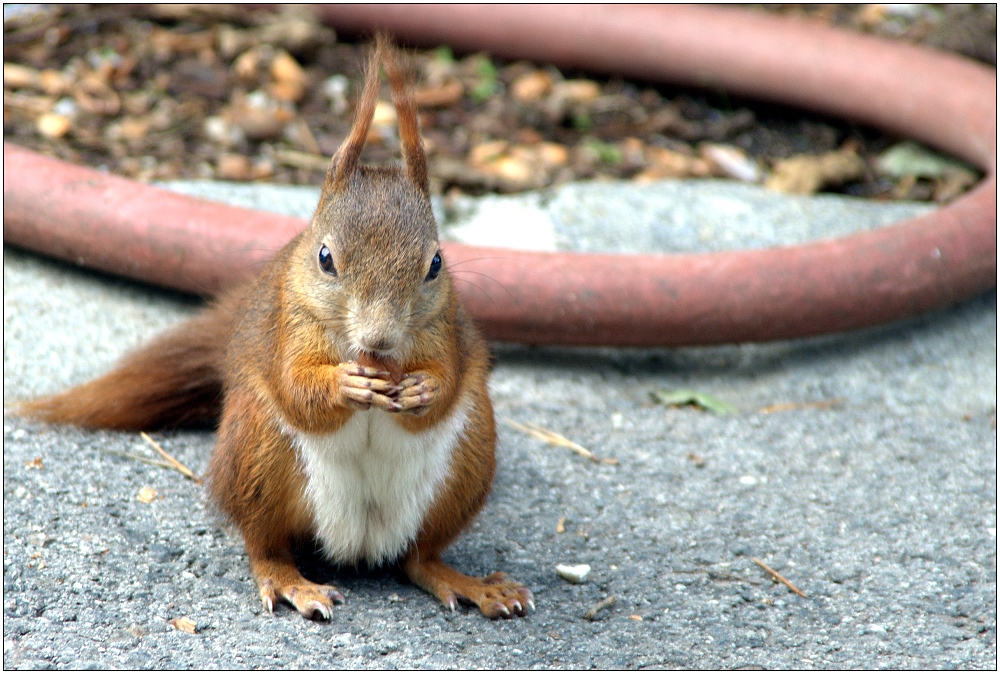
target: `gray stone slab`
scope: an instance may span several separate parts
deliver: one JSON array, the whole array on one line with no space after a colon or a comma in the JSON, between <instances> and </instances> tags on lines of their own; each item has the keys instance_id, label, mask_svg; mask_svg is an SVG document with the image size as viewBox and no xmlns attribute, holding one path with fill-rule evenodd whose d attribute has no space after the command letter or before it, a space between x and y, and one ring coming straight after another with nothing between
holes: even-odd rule
<instances>
[{"instance_id":1,"label":"gray stone slab","mask_svg":"<svg viewBox=\"0 0 1000 674\"><path fill-rule=\"evenodd\" d=\"M176 473L114 454L153 455L137 434L81 431L24 422L8 413L9 403L98 375L125 351L197 310L191 299L52 262L4 247L4 668L462 667L467 668L994 668L996 664L996 291L942 312L853 334L759 345L643 350L547 348L496 345L491 389L501 424L495 491L475 524L450 550L446 559L470 574L504 570L534 590L538 608L528 619L491 622L465 607L451 614L392 570L334 569L307 558L310 575L337 583L348 598L329 624L309 623L284 608L269 616L259 606L239 536L220 525L199 488ZM590 233L574 234L580 247L615 240L614 223L630 213L672 211L654 195L618 202L613 186L570 187L555 197L530 196L544 213L612 214ZM739 410L726 416L653 405L652 390L690 388L723 398ZM157 435L166 450L201 474L214 443L212 433L184 432ZM562 448L548 446L502 423L506 418L555 430L618 464L593 464ZM771 224L748 222L737 228L770 245L828 235L830 225L811 220L797 233L778 232L782 223L804 220L786 215ZM763 559L809 595L804 599L770 581L751 558ZM586 583L572 586L554 572L559 563L592 565ZM884 211L858 203L851 227L885 225ZM690 218L679 235L695 247L733 239L714 233L705 244ZM581 618L588 608L611 594L618 600L591 622ZM168 622L184 615L198 623L198 634L177 633ZM156 489L159 498L146 505L135 498L144 485Z\"/></svg>"}]
</instances>

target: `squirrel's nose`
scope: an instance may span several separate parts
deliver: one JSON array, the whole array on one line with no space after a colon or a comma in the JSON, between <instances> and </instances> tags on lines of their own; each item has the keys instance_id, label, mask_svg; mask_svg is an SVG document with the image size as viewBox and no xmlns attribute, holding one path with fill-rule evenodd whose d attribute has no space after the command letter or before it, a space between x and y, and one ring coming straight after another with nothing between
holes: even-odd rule
<instances>
[{"instance_id":1,"label":"squirrel's nose","mask_svg":"<svg viewBox=\"0 0 1000 674\"><path fill-rule=\"evenodd\" d=\"M363 351L379 353L389 351L394 348L395 344L393 340L389 337L384 335L369 335L363 337L359 340L359 344Z\"/></svg>"}]
</instances>

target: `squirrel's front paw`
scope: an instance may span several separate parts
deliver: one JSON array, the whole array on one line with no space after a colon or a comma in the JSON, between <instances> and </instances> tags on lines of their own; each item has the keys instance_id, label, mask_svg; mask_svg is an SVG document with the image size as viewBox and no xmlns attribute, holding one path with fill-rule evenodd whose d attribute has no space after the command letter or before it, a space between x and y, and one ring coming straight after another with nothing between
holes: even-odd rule
<instances>
[{"instance_id":1,"label":"squirrel's front paw","mask_svg":"<svg viewBox=\"0 0 1000 674\"><path fill-rule=\"evenodd\" d=\"M344 404L359 410L369 410L372 406L392 412L400 411L401 407L394 399L399 390L398 386L389 381L389 372L351 362L337 365L337 381Z\"/></svg>"},{"instance_id":2,"label":"squirrel's front paw","mask_svg":"<svg viewBox=\"0 0 1000 674\"><path fill-rule=\"evenodd\" d=\"M423 415L438 396L441 387L438 379L429 373L423 372L409 373L398 385L399 390L394 399L399 406L399 411L417 416Z\"/></svg>"},{"instance_id":3,"label":"squirrel's front paw","mask_svg":"<svg viewBox=\"0 0 1000 674\"><path fill-rule=\"evenodd\" d=\"M303 617L310 619L331 620L334 604L344 604L344 596L334 586L315 584L300 577L299 582L280 586L271 579L266 579L261 582L259 590L261 600L267 612L273 612L274 608L278 601L284 600L293 606Z\"/></svg>"}]
</instances>

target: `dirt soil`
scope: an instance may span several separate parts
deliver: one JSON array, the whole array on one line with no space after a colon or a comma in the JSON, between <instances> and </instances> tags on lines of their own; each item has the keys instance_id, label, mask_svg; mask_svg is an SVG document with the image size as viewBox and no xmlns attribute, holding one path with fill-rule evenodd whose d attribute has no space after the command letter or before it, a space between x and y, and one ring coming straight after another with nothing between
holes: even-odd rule
<instances>
[{"instance_id":1,"label":"dirt soil","mask_svg":"<svg viewBox=\"0 0 1000 674\"><path fill-rule=\"evenodd\" d=\"M349 130L367 46L342 41L302 6L252 10L226 5L60 5L13 16L4 20L4 138L40 152L144 181L186 178L265 181L284 184L320 184L329 159ZM548 64L503 61L484 54L457 54L443 47L410 52L418 84L416 91L435 193L519 192L580 179L653 179L723 176L797 193L828 191L872 198L951 201L972 186L979 176L975 170L874 130L796 110L731 98L721 91L691 90L563 72ZM996 6L771 5L754 10L802 15L818 21L956 52L996 66ZM395 112L387 102L379 106L366 154L369 161L388 161L396 154ZM891 150L904 157L890 168L886 158Z\"/></svg>"}]
</instances>

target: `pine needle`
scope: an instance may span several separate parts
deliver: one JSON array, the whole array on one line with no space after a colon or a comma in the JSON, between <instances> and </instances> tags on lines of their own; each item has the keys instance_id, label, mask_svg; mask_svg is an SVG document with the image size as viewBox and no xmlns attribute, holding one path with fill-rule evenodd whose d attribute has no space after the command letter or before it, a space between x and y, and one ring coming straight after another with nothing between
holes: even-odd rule
<instances>
[{"instance_id":1,"label":"pine needle","mask_svg":"<svg viewBox=\"0 0 1000 674\"><path fill-rule=\"evenodd\" d=\"M807 598L807 595L800 590L786 578L759 559L753 556L752 561L768 573L772 578L772 579L785 585L793 592L803 598Z\"/></svg>"},{"instance_id":2,"label":"pine needle","mask_svg":"<svg viewBox=\"0 0 1000 674\"><path fill-rule=\"evenodd\" d=\"M100 450L108 454L122 457L160 467L173 469L175 467L168 463L148 458L143 456L101 447Z\"/></svg>"},{"instance_id":3,"label":"pine needle","mask_svg":"<svg viewBox=\"0 0 1000 674\"><path fill-rule=\"evenodd\" d=\"M170 467L175 469L186 477L192 480L197 484L201 484L202 480L192 471L165 451L160 445L144 432L140 432L141 437L166 459Z\"/></svg>"},{"instance_id":4,"label":"pine needle","mask_svg":"<svg viewBox=\"0 0 1000 674\"><path fill-rule=\"evenodd\" d=\"M552 445L564 447L586 458L595 463L602 463L601 459L582 446L553 431L541 427L534 424L521 424L509 419L505 418L504 422L510 426L542 441Z\"/></svg>"}]
</instances>

